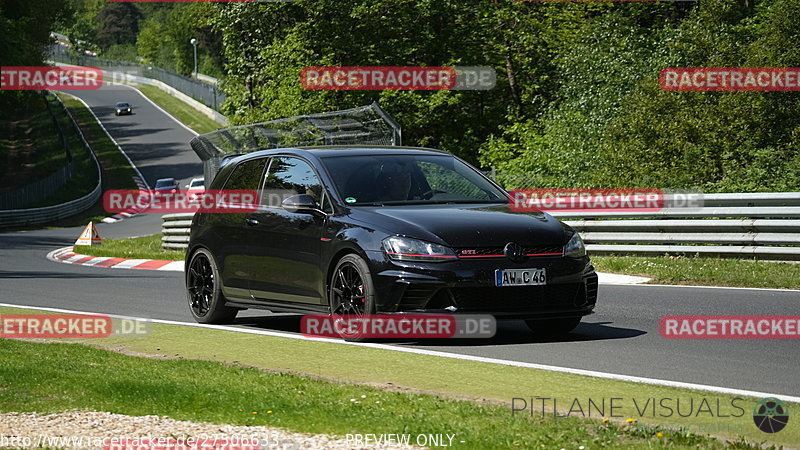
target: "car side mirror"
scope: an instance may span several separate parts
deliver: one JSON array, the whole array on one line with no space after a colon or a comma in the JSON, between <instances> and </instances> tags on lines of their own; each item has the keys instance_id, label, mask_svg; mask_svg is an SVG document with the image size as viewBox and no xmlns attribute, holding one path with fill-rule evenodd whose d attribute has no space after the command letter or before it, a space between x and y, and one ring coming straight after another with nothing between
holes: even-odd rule
<instances>
[{"instance_id":1,"label":"car side mirror","mask_svg":"<svg viewBox=\"0 0 800 450\"><path fill-rule=\"evenodd\" d=\"M299 194L288 197L281 202L281 207L290 212L312 213L321 211L320 210L319 206L313 196L308 194Z\"/></svg>"}]
</instances>

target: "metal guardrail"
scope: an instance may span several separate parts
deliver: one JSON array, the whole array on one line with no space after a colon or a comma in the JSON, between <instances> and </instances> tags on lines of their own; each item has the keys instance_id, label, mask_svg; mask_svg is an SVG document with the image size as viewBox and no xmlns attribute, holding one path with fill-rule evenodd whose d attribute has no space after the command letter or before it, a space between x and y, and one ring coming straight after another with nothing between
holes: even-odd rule
<instances>
[{"instance_id":1,"label":"metal guardrail","mask_svg":"<svg viewBox=\"0 0 800 450\"><path fill-rule=\"evenodd\" d=\"M591 254L696 254L725 257L730 256L788 260L800 260L800 192L784 192L780 193L740 193L708 194L703 196L703 208L668 208L653 212L621 211L600 211L593 213L570 211L551 211L550 213L560 219L582 219L564 221L579 232L586 243L587 249Z\"/></svg>"},{"instance_id":2,"label":"metal guardrail","mask_svg":"<svg viewBox=\"0 0 800 450\"><path fill-rule=\"evenodd\" d=\"M59 103L66 113L86 152L93 160L97 173L97 184L91 192L77 199L57 205L35 208L7 210L0 210L0 228L36 225L56 221L76 214L86 210L95 204L102 194L102 172L98 161L76 121L64 104L55 96Z\"/></svg>"},{"instance_id":3,"label":"metal guardrail","mask_svg":"<svg viewBox=\"0 0 800 450\"><path fill-rule=\"evenodd\" d=\"M659 212L617 213L596 212L591 214L556 211L550 213L558 218L583 219L564 221L579 232L584 239L590 254L620 254L624 255L649 254L699 254L705 256L734 257L752 257L764 259L800 260L800 219L793 219L800 216L800 192L785 193L752 193L708 194L703 207L692 209L675 208ZM186 248L193 214L164 215L162 246L166 248ZM626 218L618 220L596 220L601 217L607 219ZM717 217L720 219L705 219L709 217Z\"/></svg>"},{"instance_id":4,"label":"metal guardrail","mask_svg":"<svg viewBox=\"0 0 800 450\"><path fill-rule=\"evenodd\" d=\"M64 46L54 42L48 50L48 58L53 61L72 65L98 67L107 71L116 72L158 80L217 111L227 99L225 93L215 85L200 80L187 77L166 69L151 65L134 62L107 59L94 56L80 55L69 52Z\"/></svg>"},{"instance_id":5,"label":"metal guardrail","mask_svg":"<svg viewBox=\"0 0 800 450\"><path fill-rule=\"evenodd\" d=\"M163 223L162 226L162 248L187 248L189 237L191 224L194 213L177 213L173 214L167 214L162 216Z\"/></svg>"}]
</instances>

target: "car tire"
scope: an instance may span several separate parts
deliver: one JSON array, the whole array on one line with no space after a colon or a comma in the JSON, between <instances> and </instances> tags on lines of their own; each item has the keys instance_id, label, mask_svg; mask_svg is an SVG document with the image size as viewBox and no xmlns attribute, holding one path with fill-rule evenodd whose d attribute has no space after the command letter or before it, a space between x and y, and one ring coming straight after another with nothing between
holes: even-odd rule
<instances>
[{"instance_id":1,"label":"car tire","mask_svg":"<svg viewBox=\"0 0 800 450\"><path fill-rule=\"evenodd\" d=\"M376 299L374 286L369 267L363 258L355 254L348 254L341 258L336 264L328 284L328 296L331 320L335 321L342 316L357 314L361 315L376 314ZM362 337L358 334L339 334L347 342L365 342L371 339Z\"/></svg>"},{"instance_id":2,"label":"car tire","mask_svg":"<svg viewBox=\"0 0 800 450\"><path fill-rule=\"evenodd\" d=\"M208 250L201 248L194 252L191 257L185 278L187 297L190 311L196 322L208 324L219 324L231 322L238 313L238 309L225 306L225 299L222 293L218 267L213 256Z\"/></svg>"},{"instance_id":3,"label":"car tire","mask_svg":"<svg viewBox=\"0 0 800 450\"><path fill-rule=\"evenodd\" d=\"M554 336L567 334L574 330L581 321L581 317L576 317L572 318L553 319L535 320L525 320L526 325L536 334L542 336Z\"/></svg>"}]
</instances>

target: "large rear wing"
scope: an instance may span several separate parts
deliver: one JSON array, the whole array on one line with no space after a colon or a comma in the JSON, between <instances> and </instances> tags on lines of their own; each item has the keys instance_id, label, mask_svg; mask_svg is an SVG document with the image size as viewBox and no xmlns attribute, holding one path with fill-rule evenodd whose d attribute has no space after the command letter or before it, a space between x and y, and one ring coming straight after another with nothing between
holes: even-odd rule
<instances>
[{"instance_id":1,"label":"large rear wing","mask_svg":"<svg viewBox=\"0 0 800 450\"><path fill-rule=\"evenodd\" d=\"M191 147L204 163L204 172L206 187L210 185L223 159L235 155L273 148L325 145L401 145L401 127L374 102L370 105L344 110L298 116L270 121L222 129L195 137L190 142Z\"/></svg>"}]
</instances>

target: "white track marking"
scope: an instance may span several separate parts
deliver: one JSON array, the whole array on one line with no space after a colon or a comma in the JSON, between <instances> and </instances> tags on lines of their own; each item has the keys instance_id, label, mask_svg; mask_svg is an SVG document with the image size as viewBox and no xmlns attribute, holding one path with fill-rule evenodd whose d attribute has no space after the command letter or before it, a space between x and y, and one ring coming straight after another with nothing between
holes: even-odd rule
<instances>
[{"instance_id":1,"label":"white track marking","mask_svg":"<svg viewBox=\"0 0 800 450\"><path fill-rule=\"evenodd\" d=\"M122 154L133 168L149 191L149 185L146 180L137 167L128 156L122 148L117 142L110 134L99 119L94 113L91 108L84 100L79 97L69 94L65 92L61 92L64 94L74 98L81 102L87 109L101 128Z\"/></svg>"},{"instance_id":2,"label":"white track marking","mask_svg":"<svg viewBox=\"0 0 800 450\"><path fill-rule=\"evenodd\" d=\"M338 339L306 337L301 335L263 330L220 325L213 325L136 317L101 313L70 310L65 309L0 303L0 307L21 308L61 313L82 314L104 314L113 318L138 320L153 323L219 330L232 332L328 343L363 347L407 353L500 365L556 372L622 381L712 392L758 398L773 397L789 402L800 403L800 397L794 396L691 383L634 376L555 366L506 360L420 349L372 343L359 343L347 342Z\"/></svg>"},{"instance_id":3,"label":"white track marking","mask_svg":"<svg viewBox=\"0 0 800 450\"><path fill-rule=\"evenodd\" d=\"M120 86L128 88L134 90L148 102L163 113L169 117L178 124L185 129L195 136L200 134L190 128L175 117L171 114L162 108L150 99L138 89L130 85L110 82L107 84L113 84L116 86ZM167 95L171 94L165 92ZM157 86L154 87L158 88Z\"/></svg>"}]
</instances>

